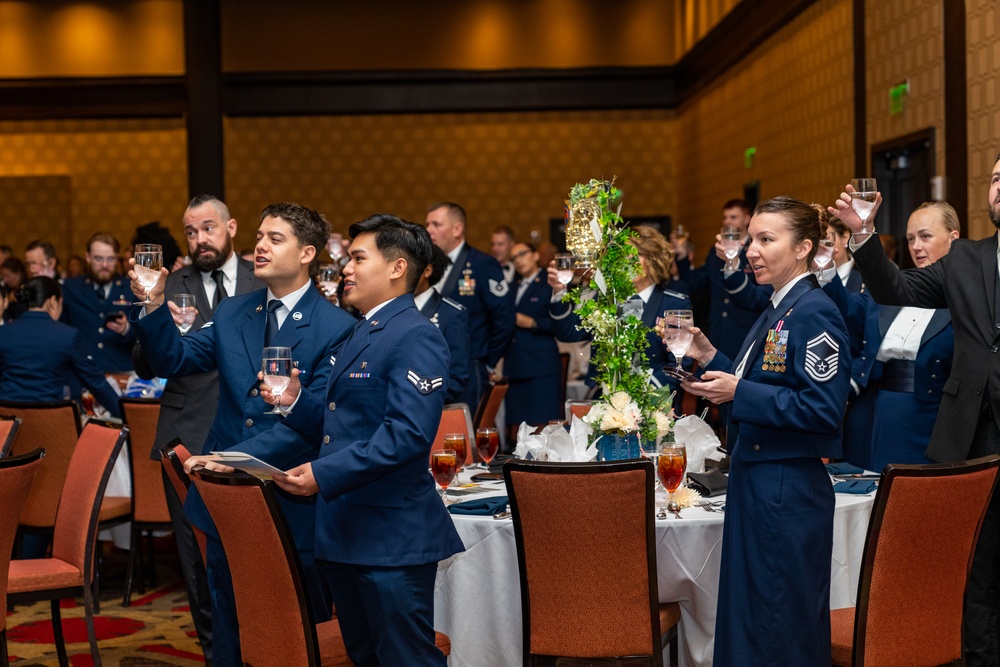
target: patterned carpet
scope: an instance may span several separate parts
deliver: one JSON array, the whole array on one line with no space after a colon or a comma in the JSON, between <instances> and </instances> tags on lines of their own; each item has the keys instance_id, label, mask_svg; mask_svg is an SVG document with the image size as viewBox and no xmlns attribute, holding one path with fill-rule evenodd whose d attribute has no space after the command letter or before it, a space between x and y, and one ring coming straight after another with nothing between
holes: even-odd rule
<instances>
[{"instance_id":1,"label":"patterned carpet","mask_svg":"<svg viewBox=\"0 0 1000 667\"><path fill-rule=\"evenodd\" d=\"M94 618L102 663L108 667L171 666L191 667L205 663L195 634L183 588L179 579L173 542L168 538L156 539L158 586L139 596L134 589L130 608L121 607L126 565L124 552L105 547L100 614ZM53 638L49 602L18 606L7 618L8 649L12 664L22 667L57 666L58 660ZM78 667L92 666L82 599L62 601L63 628L71 666Z\"/></svg>"}]
</instances>

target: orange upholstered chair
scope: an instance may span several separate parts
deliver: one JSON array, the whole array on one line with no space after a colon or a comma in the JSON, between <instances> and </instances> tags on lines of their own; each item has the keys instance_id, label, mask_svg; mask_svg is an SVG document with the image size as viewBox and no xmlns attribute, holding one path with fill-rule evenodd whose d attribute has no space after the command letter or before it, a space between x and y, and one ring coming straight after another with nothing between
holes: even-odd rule
<instances>
[{"instance_id":1,"label":"orange upholstered chair","mask_svg":"<svg viewBox=\"0 0 1000 667\"><path fill-rule=\"evenodd\" d=\"M875 667L899 665L932 667L962 660L961 622L968 575L982 520L996 486L1000 456L995 455L966 462L943 464L886 466L876 497L865 547L856 607L832 611L832 664L840 666Z\"/></svg>"},{"instance_id":2,"label":"orange upholstered chair","mask_svg":"<svg viewBox=\"0 0 1000 667\"><path fill-rule=\"evenodd\" d=\"M162 481L161 462L148 458L155 439L160 407L159 399L121 398L119 402L121 413L130 430L128 444L132 483L132 515L129 563L123 605L129 607L137 557L139 561L139 594L145 593L144 556L148 556L151 585L156 586L155 553L152 542L153 530L170 530L172 526ZM143 532L147 537L146 550L142 545Z\"/></svg>"},{"instance_id":3,"label":"orange upholstered chair","mask_svg":"<svg viewBox=\"0 0 1000 667\"><path fill-rule=\"evenodd\" d=\"M465 464L470 464L473 460L473 451L475 447L475 436L469 406L465 403L446 404L443 409L439 428L432 446L431 451L444 449L444 438L446 434L457 433L465 433L467 442L467 448Z\"/></svg>"},{"instance_id":4,"label":"orange upholstered chair","mask_svg":"<svg viewBox=\"0 0 1000 667\"><path fill-rule=\"evenodd\" d=\"M353 665L346 653L337 619L315 626L303 589L301 565L271 483L242 473L226 475L203 470L195 474L194 481L219 532L231 571L239 621L242 658L247 665L281 665L285 667L336 667ZM447 637L438 633L437 644L447 656L451 652Z\"/></svg>"},{"instance_id":5,"label":"orange upholstered chair","mask_svg":"<svg viewBox=\"0 0 1000 667\"><path fill-rule=\"evenodd\" d=\"M572 417L575 416L581 419L588 414L595 402L592 400L569 400L565 402L565 417L568 422L572 423Z\"/></svg>"},{"instance_id":6,"label":"orange upholstered chair","mask_svg":"<svg viewBox=\"0 0 1000 667\"><path fill-rule=\"evenodd\" d=\"M0 665L6 667L9 663L6 640L6 621L8 574L11 553L17 530L20 514L35 475L41 463L45 450L37 449L32 452L17 456L0 458L0 508L4 508L0 512L0 611L5 612L0 614Z\"/></svg>"},{"instance_id":7,"label":"orange upholstered chair","mask_svg":"<svg viewBox=\"0 0 1000 667\"><path fill-rule=\"evenodd\" d=\"M20 426L21 422L20 418L9 416L0 416L0 457L5 457L9 453Z\"/></svg>"},{"instance_id":8,"label":"orange upholstered chair","mask_svg":"<svg viewBox=\"0 0 1000 667\"><path fill-rule=\"evenodd\" d=\"M15 604L50 599L54 634L61 665L68 665L62 631L59 600L83 596L91 655L95 665L101 665L94 625L94 603L93 580L96 540L101 502L113 466L127 436L128 428L97 420L90 420L81 435L70 460L56 518L51 558L17 560L10 562L8 595Z\"/></svg>"},{"instance_id":9,"label":"orange upholstered chair","mask_svg":"<svg viewBox=\"0 0 1000 667\"><path fill-rule=\"evenodd\" d=\"M662 649L669 641L673 656L680 609L676 603L658 604L654 519L654 466L649 460L600 463L556 463L510 460L503 468L513 519L521 590L524 666L554 665L559 658L569 659L564 664L589 664L586 660L632 659L626 663L663 666Z\"/></svg>"},{"instance_id":10,"label":"orange upholstered chair","mask_svg":"<svg viewBox=\"0 0 1000 667\"><path fill-rule=\"evenodd\" d=\"M498 411L503 402L509 386L505 379L495 383L491 382L486 388L478 404L473 420L473 434L477 428L491 427L495 424Z\"/></svg>"},{"instance_id":11,"label":"orange upholstered chair","mask_svg":"<svg viewBox=\"0 0 1000 667\"><path fill-rule=\"evenodd\" d=\"M0 415L18 417L22 422L11 454L15 455L29 452L39 448L46 450L46 454L36 475L21 515L21 531L51 535L55 521L58 504L72 453L77 443L81 431L79 409L72 400L48 403L22 403L0 402Z\"/></svg>"},{"instance_id":12,"label":"orange upholstered chair","mask_svg":"<svg viewBox=\"0 0 1000 667\"><path fill-rule=\"evenodd\" d=\"M188 449L181 443L180 439L176 438L162 448L160 461L176 493L182 504L184 503L191 481L184 469L183 464L191 455ZM206 551L207 547L206 536L199 528L192 526L193 531L201 553L204 564L207 560Z\"/></svg>"}]
</instances>

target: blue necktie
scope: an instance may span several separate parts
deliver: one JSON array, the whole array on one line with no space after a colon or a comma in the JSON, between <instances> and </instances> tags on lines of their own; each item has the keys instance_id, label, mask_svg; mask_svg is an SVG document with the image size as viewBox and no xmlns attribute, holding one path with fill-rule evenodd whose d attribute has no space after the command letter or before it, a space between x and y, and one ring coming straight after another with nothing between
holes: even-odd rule
<instances>
[{"instance_id":1,"label":"blue necktie","mask_svg":"<svg viewBox=\"0 0 1000 667\"><path fill-rule=\"evenodd\" d=\"M283 304L280 299L273 299L268 303L267 310L267 323L265 335L265 346L269 346L278 334L279 328L276 312Z\"/></svg>"}]
</instances>

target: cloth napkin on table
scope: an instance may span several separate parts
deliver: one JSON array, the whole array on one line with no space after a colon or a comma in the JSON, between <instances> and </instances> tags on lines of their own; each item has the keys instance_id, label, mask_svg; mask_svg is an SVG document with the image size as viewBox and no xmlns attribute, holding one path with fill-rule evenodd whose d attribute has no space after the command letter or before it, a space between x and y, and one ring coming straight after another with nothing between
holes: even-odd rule
<instances>
[{"instance_id":1,"label":"cloth napkin on table","mask_svg":"<svg viewBox=\"0 0 1000 667\"><path fill-rule=\"evenodd\" d=\"M725 494L727 490L728 476L717 469L710 469L703 473L688 473L687 477L689 482L689 486L700 493L702 497L710 497Z\"/></svg>"},{"instance_id":2,"label":"cloth napkin on table","mask_svg":"<svg viewBox=\"0 0 1000 667\"><path fill-rule=\"evenodd\" d=\"M867 494L877 490L877 483L872 480L859 479L855 480L844 481L834 484L834 493Z\"/></svg>"},{"instance_id":3,"label":"cloth napkin on table","mask_svg":"<svg viewBox=\"0 0 1000 667\"><path fill-rule=\"evenodd\" d=\"M700 473L706 470L705 463L706 459L718 461L724 456L718 449L721 443L712 429L705 421L694 415L689 415L676 420L674 426L674 433L676 442L685 444L687 454L687 473Z\"/></svg>"},{"instance_id":4,"label":"cloth napkin on table","mask_svg":"<svg viewBox=\"0 0 1000 667\"><path fill-rule=\"evenodd\" d=\"M491 516L505 511L508 503L508 495L473 499L453 504L448 507L448 511L453 514L462 515L476 515Z\"/></svg>"},{"instance_id":5,"label":"cloth napkin on table","mask_svg":"<svg viewBox=\"0 0 1000 667\"><path fill-rule=\"evenodd\" d=\"M864 470L859 467L846 462L839 462L837 463L830 463L825 466L829 474L834 475L863 474Z\"/></svg>"}]
</instances>

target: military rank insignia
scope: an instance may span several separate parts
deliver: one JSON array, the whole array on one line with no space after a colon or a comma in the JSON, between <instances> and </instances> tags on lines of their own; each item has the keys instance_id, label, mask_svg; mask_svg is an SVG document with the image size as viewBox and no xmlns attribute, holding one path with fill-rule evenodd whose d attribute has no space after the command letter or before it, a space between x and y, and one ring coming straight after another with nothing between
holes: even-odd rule
<instances>
[{"instance_id":1,"label":"military rank insignia","mask_svg":"<svg viewBox=\"0 0 1000 667\"><path fill-rule=\"evenodd\" d=\"M788 335L788 331L783 329L783 320L781 320L774 329L768 331L764 347L763 361L761 369L766 371L782 373L786 371L787 346Z\"/></svg>"},{"instance_id":2,"label":"military rank insignia","mask_svg":"<svg viewBox=\"0 0 1000 667\"><path fill-rule=\"evenodd\" d=\"M837 375L839 360L839 344L825 331L808 341L806 345L805 368L807 375L817 382L825 382Z\"/></svg>"},{"instance_id":3,"label":"military rank insignia","mask_svg":"<svg viewBox=\"0 0 1000 667\"><path fill-rule=\"evenodd\" d=\"M476 281L472 276L472 269L467 265L463 272L461 277L458 282L458 291L461 296L473 296L475 292Z\"/></svg>"},{"instance_id":4,"label":"military rank insignia","mask_svg":"<svg viewBox=\"0 0 1000 667\"><path fill-rule=\"evenodd\" d=\"M502 298L505 297L510 290L510 285L508 285L506 280L494 280L490 277L490 291L494 296Z\"/></svg>"},{"instance_id":5,"label":"military rank insignia","mask_svg":"<svg viewBox=\"0 0 1000 667\"><path fill-rule=\"evenodd\" d=\"M430 393L443 385L443 377L432 378L420 376L410 368L407 373L407 379L417 390L421 394L425 395Z\"/></svg>"}]
</instances>

